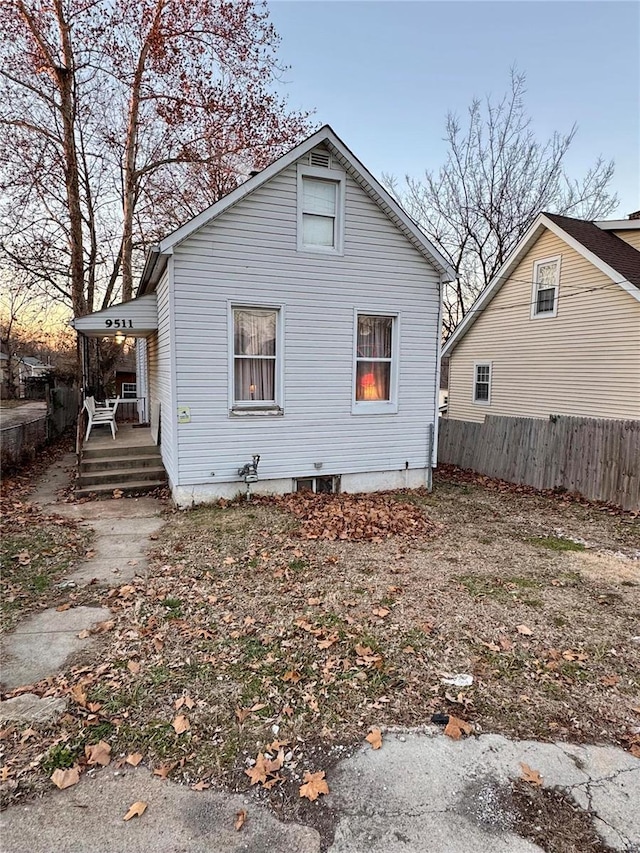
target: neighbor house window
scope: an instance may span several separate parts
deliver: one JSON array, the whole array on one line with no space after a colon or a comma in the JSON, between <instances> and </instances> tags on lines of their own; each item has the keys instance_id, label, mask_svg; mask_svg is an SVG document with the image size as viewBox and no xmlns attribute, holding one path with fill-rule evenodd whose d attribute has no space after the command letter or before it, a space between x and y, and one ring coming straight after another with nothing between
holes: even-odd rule
<instances>
[{"instance_id":1,"label":"neighbor house window","mask_svg":"<svg viewBox=\"0 0 640 853\"><path fill-rule=\"evenodd\" d=\"M532 316L556 316L557 309L560 263L560 256L541 260L534 263Z\"/></svg>"},{"instance_id":2,"label":"neighbor house window","mask_svg":"<svg viewBox=\"0 0 640 853\"><path fill-rule=\"evenodd\" d=\"M236 307L232 309L233 321L233 405L246 408L276 406L278 381L277 364L279 344L278 339L278 321L279 313L278 309Z\"/></svg>"},{"instance_id":3,"label":"neighbor house window","mask_svg":"<svg viewBox=\"0 0 640 853\"><path fill-rule=\"evenodd\" d=\"M342 236L343 218L342 214L344 177L342 173L327 168L299 166L298 177L298 249L334 253L340 253L342 249Z\"/></svg>"},{"instance_id":4,"label":"neighbor house window","mask_svg":"<svg viewBox=\"0 0 640 853\"><path fill-rule=\"evenodd\" d=\"M378 403L381 411L388 411L395 395L396 329L397 318L393 316L359 313L356 322L355 385L355 405L362 410L373 411Z\"/></svg>"},{"instance_id":5,"label":"neighbor house window","mask_svg":"<svg viewBox=\"0 0 640 853\"><path fill-rule=\"evenodd\" d=\"M122 399L137 399L137 387L136 383L130 383L122 382Z\"/></svg>"},{"instance_id":6,"label":"neighbor house window","mask_svg":"<svg viewBox=\"0 0 640 853\"><path fill-rule=\"evenodd\" d=\"M473 399L475 403L484 404L488 405L490 403L491 383L491 362L477 363L474 366L474 392Z\"/></svg>"}]
</instances>

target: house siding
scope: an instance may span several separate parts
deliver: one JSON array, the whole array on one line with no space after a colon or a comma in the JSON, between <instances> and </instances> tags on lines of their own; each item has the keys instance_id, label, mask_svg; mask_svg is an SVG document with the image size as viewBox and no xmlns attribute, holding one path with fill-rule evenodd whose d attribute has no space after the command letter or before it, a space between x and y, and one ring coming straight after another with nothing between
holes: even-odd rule
<instances>
[{"instance_id":1,"label":"house siding","mask_svg":"<svg viewBox=\"0 0 640 853\"><path fill-rule=\"evenodd\" d=\"M169 280L171 269L171 263L157 285L158 331L147 338L147 352L149 395L149 418L151 419L154 405L160 403L160 443L162 459L171 487L177 483L177 458L175 450L175 401L171 351L171 321Z\"/></svg>"},{"instance_id":2,"label":"house siding","mask_svg":"<svg viewBox=\"0 0 640 853\"><path fill-rule=\"evenodd\" d=\"M454 348L450 360L448 414L453 419L482 422L487 414L543 418L553 414L611 418L640 419L640 303L550 231L546 229L510 276L508 280ZM561 266L557 317L531 318L533 265L534 261L561 254ZM491 405L473 404L474 362L490 361L492 365ZM589 293L581 292L589 288L600 288Z\"/></svg>"},{"instance_id":3,"label":"house siding","mask_svg":"<svg viewBox=\"0 0 640 853\"><path fill-rule=\"evenodd\" d=\"M190 423L177 425L179 484L184 485L239 483L237 469L257 453L261 455L260 480L341 474L430 468L429 437L435 417L435 387L438 334L439 278L434 269L350 176L346 178L344 255L337 256L297 251L296 164L292 165L177 247L173 255L177 405L190 407ZM284 415L267 417L229 416L229 304L282 306L284 337ZM397 414L352 415L354 324L354 310L399 314L400 362Z\"/></svg>"},{"instance_id":4,"label":"house siding","mask_svg":"<svg viewBox=\"0 0 640 853\"><path fill-rule=\"evenodd\" d=\"M613 232L614 234L640 251L640 228L634 230L630 229L622 229Z\"/></svg>"}]
</instances>

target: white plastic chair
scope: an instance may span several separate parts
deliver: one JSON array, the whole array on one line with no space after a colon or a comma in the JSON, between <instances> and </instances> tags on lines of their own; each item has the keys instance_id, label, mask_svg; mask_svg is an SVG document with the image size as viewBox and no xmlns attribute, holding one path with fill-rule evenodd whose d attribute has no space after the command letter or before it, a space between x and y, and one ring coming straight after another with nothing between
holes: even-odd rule
<instances>
[{"instance_id":1,"label":"white plastic chair","mask_svg":"<svg viewBox=\"0 0 640 853\"><path fill-rule=\"evenodd\" d=\"M94 425L105 425L110 425L113 438L115 441L117 428L116 419L116 411L121 398L117 398L112 408L97 408L94 397L87 397L84 402L84 407L87 411L88 417L88 426L84 442L88 441L91 431Z\"/></svg>"}]
</instances>

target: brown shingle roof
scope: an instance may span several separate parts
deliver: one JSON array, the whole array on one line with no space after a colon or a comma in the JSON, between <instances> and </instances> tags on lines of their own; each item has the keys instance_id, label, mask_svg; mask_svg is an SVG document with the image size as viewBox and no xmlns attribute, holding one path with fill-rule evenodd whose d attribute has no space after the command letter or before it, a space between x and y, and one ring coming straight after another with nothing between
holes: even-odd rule
<instances>
[{"instance_id":1,"label":"brown shingle roof","mask_svg":"<svg viewBox=\"0 0 640 853\"><path fill-rule=\"evenodd\" d=\"M569 235L578 241L586 248L615 270L630 283L640 289L640 252L610 231L604 231L592 222L572 218L555 214L545 213L544 215L550 219Z\"/></svg>"}]
</instances>

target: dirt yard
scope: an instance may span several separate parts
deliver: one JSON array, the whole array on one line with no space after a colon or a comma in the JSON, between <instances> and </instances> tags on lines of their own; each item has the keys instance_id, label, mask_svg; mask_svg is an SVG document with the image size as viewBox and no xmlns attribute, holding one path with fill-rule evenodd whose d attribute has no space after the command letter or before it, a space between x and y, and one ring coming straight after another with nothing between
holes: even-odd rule
<instances>
[{"instance_id":1,"label":"dirt yard","mask_svg":"<svg viewBox=\"0 0 640 853\"><path fill-rule=\"evenodd\" d=\"M354 502L349 498L288 499L203 507L174 515L159 536L149 577L106 591L101 600L114 613L95 658L81 661L71 671L28 689L42 695L68 695L69 712L54 726L8 727L2 733L5 796L13 800L47 786L54 770L92 764L92 745L101 743L132 763L144 761L158 773L201 787L223 783L242 791L253 783L282 811L288 784L299 784L303 772L325 770L374 727L416 726L430 721L432 714L454 715L483 732L499 732L519 737L617 744L640 754L640 521L627 514L450 475L437 481L433 493L398 493ZM57 604L75 604L68 593Z\"/></svg>"}]
</instances>

